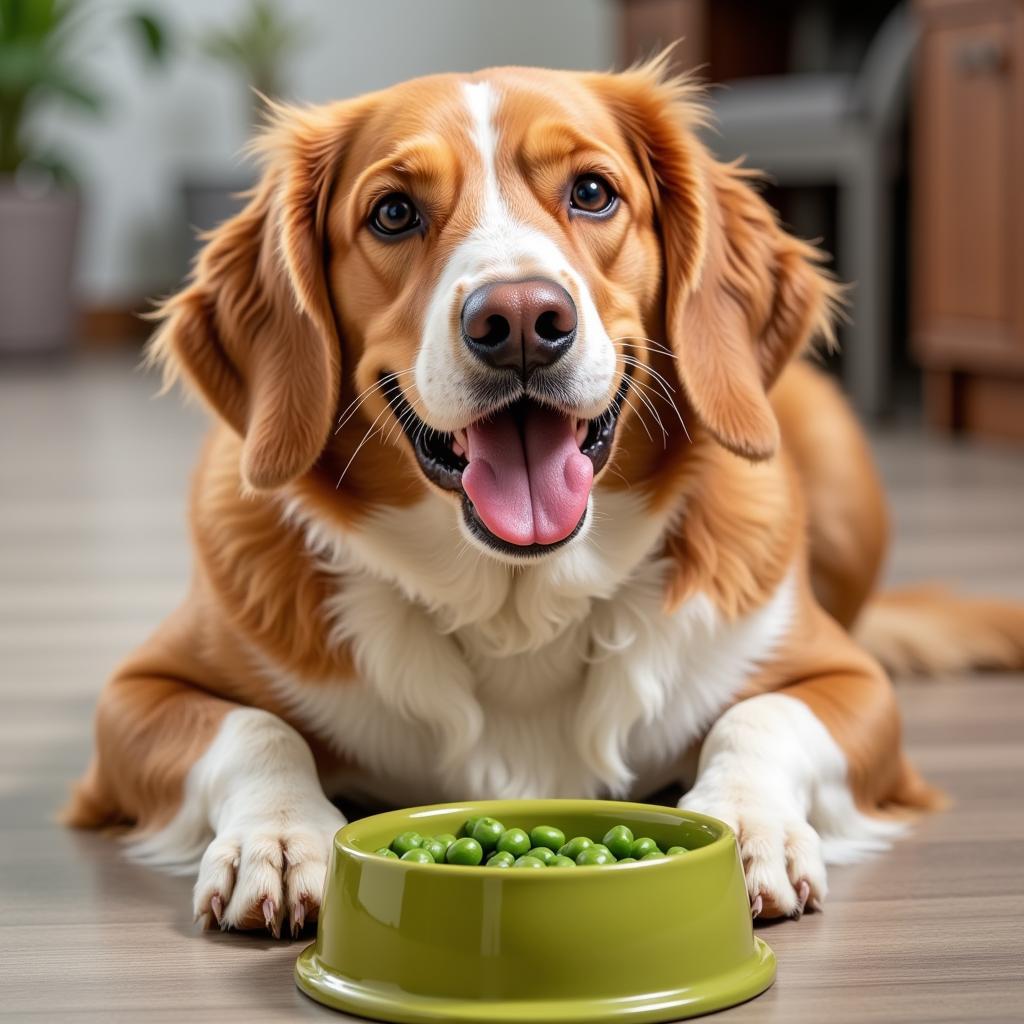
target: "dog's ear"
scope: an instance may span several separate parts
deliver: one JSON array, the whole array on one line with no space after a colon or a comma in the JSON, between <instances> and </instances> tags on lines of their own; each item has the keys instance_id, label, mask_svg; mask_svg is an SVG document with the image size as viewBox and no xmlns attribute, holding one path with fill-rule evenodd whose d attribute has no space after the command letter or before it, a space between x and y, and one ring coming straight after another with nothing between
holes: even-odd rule
<instances>
[{"instance_id":1,"label":"dog's ear","mask_svg":"<svg viewBox=\"0 0 1024 1024\"><path fill-rule=\"evenodd\" d=\"M780 229L774 213L750 185L751 173L715 161L693 134L705 118L692 85L681 79L664 79L663 60L619 75L603 76L605 94L645 176L653 197L655 224L661 240L665 329L676 358L677 371L696 415L712 435L729 450L755 461L770 457L777 449L779 428L766 393L786 363L818 333L831 337L831 321L839 290L820 268L821 253Z\"/></svg>"},{"instance_id":2,"label":"dog's ear","mask_svg":"<svg viewBox=\"0 0 1024 1024\"><path fill-rule=\"evenodd\" d=\"M356 115L350 105L340 104L318 110L273 109L272 121L254 147L263 159L263 176L244 209L209 234L186 287L163 304L156 316L164 322L151 343L150 357L163 365L168 381L181 376L243 439L241 472L245 482L254 489L274 488L306 472L316 460L327 442L338 399L341 348L327 278L326 220L334 179Z\"/></svg>"}]
</instances>

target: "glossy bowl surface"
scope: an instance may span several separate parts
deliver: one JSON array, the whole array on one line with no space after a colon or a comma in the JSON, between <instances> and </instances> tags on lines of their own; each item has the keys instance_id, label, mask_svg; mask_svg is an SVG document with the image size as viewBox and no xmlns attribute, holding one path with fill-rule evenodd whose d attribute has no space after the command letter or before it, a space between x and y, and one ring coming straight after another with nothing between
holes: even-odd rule
<instances>
[{"instance_id":1,"label":"glossy bowl surface","mask_svg":"<svg viewBox=\"0 0 1024 1024\"><path fill-rule=\"evenodd\" d=\"M741 862L733 832L717 819L661 806L608 801L526 800L445 804L384 813L348 824L336 834L315 943L301 953L294 972L299 989L323 1004L370 1018L412 1024L423 1022L645 1022L678 1020L741 1003L767 989L775 978L775 959L769 947L753 933ZM652 836L661 847L687 846L689 854L633 864L541 870L505 869L422 864L382 858L372 852L402 832L455 833L471 815L491 815L509 827L554 824L568 836L587 835L597 840L614 824L626 823L637 836Z\"/></svg>"}]
</instances>

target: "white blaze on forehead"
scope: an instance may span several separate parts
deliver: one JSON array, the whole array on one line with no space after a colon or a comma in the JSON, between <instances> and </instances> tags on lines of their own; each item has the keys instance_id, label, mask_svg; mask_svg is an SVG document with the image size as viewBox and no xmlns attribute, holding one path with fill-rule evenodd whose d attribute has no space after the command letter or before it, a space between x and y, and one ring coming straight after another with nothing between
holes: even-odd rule
<instances>
[{"instance_id":1,"label":"white blaze on forehead","mask_svg":"<svg viewBox=\"0 0 1024 1024\"><path fill-rule=\"evenodd\" d=\"M463 88L472 123L472 138L483 164L484 172L484 198L485 214L493 215L504 211L496 171L496 155L498 140L494 119L497 103L496 93L488 83L466 83Z\"/></svg>"},{"instance_id":2,"label":"white blaze on forehead","mask_svg":"<svg viewBox=\"0 0 1024 1024\"><path fill-rule=\"evenodd\" d=\"M496 118L501 95L490 83L463 83L463 99L469 116L469 133L482 172L475 180L476 194L466 198L476 206L476 226L453 251L428 302L421 345L415 365L415 380L431 426L444 430L461 429L477 415L469 382L484 372L462 343L459 326L462 303L473 290L489 282L538 276L547 277L565 286L576 302L578 315L577 342L562 361L568 391L583 416L599 416L607 405L616 364L615 353L586 284L551 237L513 217L504 199L497 171L497 154L500 141Z\"/></svg>"}]
</instances>

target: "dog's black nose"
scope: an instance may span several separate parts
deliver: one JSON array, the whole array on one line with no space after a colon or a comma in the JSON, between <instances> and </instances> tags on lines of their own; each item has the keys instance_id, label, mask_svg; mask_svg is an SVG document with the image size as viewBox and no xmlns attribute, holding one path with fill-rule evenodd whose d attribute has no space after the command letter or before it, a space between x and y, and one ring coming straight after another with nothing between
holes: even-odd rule
<instances>
[{"instance_id":1,"label":"dog's black nose","mask_svg":"<svg viewBox=\"0 0 1024 1024\"><path fill-rule=\"evenodd\" d=\"M464 303L461 318L464 341L473 354L493 368L517 368L525 377L536 368L551 365L569 349L575 340L577 324L577 310L572 298L563 287L550 280L537 278L516 281L498 282L482 286L471 293Z\"/></svg>"}]
</instances>

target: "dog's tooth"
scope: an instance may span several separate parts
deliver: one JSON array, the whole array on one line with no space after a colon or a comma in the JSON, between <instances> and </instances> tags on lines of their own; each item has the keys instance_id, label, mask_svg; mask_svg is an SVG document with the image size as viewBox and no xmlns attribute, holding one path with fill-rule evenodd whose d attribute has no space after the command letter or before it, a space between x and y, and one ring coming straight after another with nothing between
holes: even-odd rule
<instances>
[{"instance_id":1,"label":"dog's tooth","mask_svg":"<svg viewBox=\"0 0 1024 1024\"><path fill-rule=\"evenodd\" d=\"M588 422L582 419L578 421L575 434L577 445L580 446L585 442L588 430Z\"/></svg>"},{"instance_id":2,"label":"dog's tooth","mask_svg":"<svg viewBox=\"0 0 1024 1024\"><path fill-rule=\"evenodd\" d=\"M457 456L463 456L465 452L465 447L456 440L453 440L451 447L453 453Z\"/></svg>"}]
</instances>

